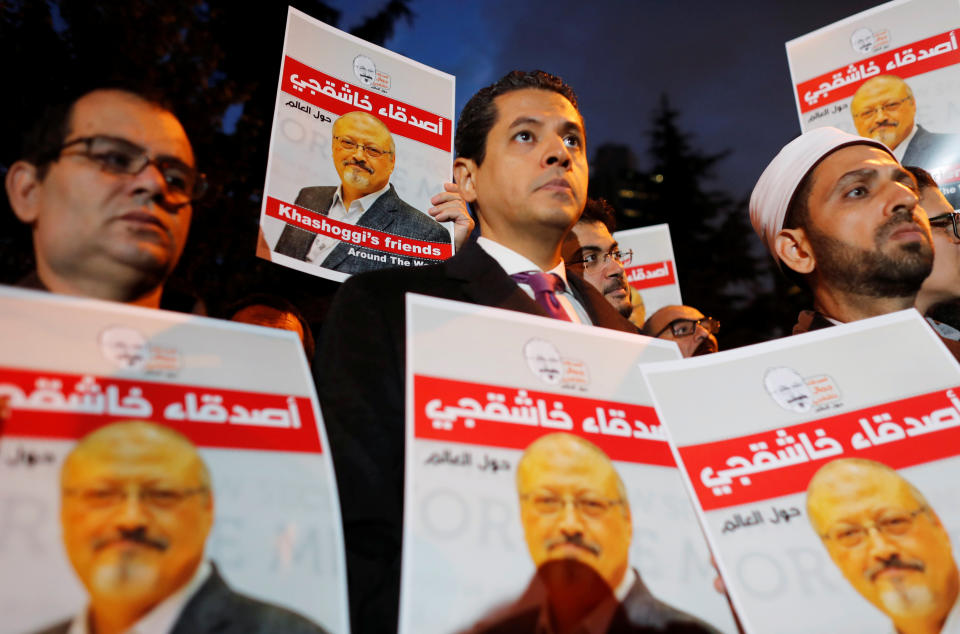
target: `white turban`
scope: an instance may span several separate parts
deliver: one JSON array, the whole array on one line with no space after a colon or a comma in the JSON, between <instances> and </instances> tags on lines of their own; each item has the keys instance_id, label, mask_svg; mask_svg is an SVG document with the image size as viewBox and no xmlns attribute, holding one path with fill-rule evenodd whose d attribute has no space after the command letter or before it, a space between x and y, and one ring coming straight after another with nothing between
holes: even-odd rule
<instances>
[{"instance_id":1,"label":"white turban","mask_svg":"<svg viewBox=\"0 0 960 634\"><path fill-rule=\"evenodd\" d=\"M774 248L775 238L783 227L788 207L797 188L809 171L825 156L842 147L855 144L863 144L875 146L893 155L892 151L879 141L851 134L833 127L820 127L802 134L784 147L769 164L760 177L752 193L749 206L751 222L756 232L765 243L772 256L780 264Z\"/></svg>"}]
</instances>

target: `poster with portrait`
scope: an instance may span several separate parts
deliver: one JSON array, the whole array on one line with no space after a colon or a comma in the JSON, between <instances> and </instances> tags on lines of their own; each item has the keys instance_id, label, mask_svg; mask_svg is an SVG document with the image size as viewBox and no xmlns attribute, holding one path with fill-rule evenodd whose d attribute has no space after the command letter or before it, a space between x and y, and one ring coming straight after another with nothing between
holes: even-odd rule
<instances>
[{"instance_id":1,"label":"poster with portrait","mask_svg":"<svg viewBox=\"0 0 960 634\"><path fill-rule=\"evenodd\" d=\"M643 369L659 416L663 422L738 616L747 633L759 633L960 631L960 602L955 552L960 544L960 507L956 502L960 468L960 367L920 315L912 309L713 355L647 366Z\"/></svg>"},{"instance_id":2,"label":"poster with portrait","mask_svg":"<svg viewBox=\"0 0 960 634\"><path fill-rule=\"evenodd\" d=\"M106 302L0 287L0 612L0 633L85 631L83 620L125 631L136 623L137 631L240 631L330 632L349 633L342 527L333 470L311 378L299 339L290 332Z\"/></svg>"},{"instance_id":3,"label":"poster with portrait","mask_svg":"<svg viewBox=\"0 0 960 634\"><path fill-rule=\"evenodd\" d=\"M397 266L424 266L452 256L451 223L437 223L429 213L432 197L445 191L443 184L452 180L453 117L455 88L454 77L408 59L333 28L291 7L288 13L263 198L257 254L279 264L339 282L355 273Z\"/></svg>"},{"instance_id":4,"label":"poster with portrait","mask_svg":"<svg viewBox=\"0 0 960 634\"><path fill-rule=\"evenodd\" d=\"M668 223L614 232L614 239L618 242L621 252L631 251L630 263L625 264L625 273L628 284L638 292L647 318L663 306L682 304L680 288L676 269L676 265Z\"/></svg>"},{"instance_id":5,"label":"poster with portrait","mask_svg":"<svg viewBox=\"0 0 960 634\"><path fill-rule=\"evenodd\" d=\"M954 207L960 205L960 41L960 5L955 0L898 0L889 2L788 42L786 47L793 88L802 130L831 126L881 141L891 148L903 165L922 167L930 172Z\"/></svg>"},{"instance_id":6,"label":"poster with portrait","mask_svg":"<svg viewBox=\"0 0 960 634\"><path fill-rule=\"evenodd\" d=\"M704 621L724 632L734 631L727 603L712 587L713 572L704 541L640 376L639 364L680 357L676 346L670 342L480 306L407 295L407 429L400 632L424 634L469 631L534 631L535 621L574 594L585 611L612 627L641 626L653 617L676 623ZM450 337L458 332L458 355L449 355ZM654 608L644 619L637 616L639 604Z\"/></svg>"}]
</instances>

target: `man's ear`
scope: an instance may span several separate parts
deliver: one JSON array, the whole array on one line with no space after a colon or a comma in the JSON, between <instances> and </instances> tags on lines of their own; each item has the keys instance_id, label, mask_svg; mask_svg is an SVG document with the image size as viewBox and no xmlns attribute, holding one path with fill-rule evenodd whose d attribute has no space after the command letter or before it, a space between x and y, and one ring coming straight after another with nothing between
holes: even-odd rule
<instances>
[{"instance_id":1,"label":"man's ear","mask_svg":"<svg viewBox=\"0 0 960 634\"><path fill-rule=\"evenodd\" d=\"M453 170L454 182L459 186L461 195L466 202L471 203L475 203L477 199L476 177L477 165L472 159L459 157L454 160Z\"/></svg>"},{"instance_id":2,"label":"man's ear","mask_svg":"<svg viewBox=\"0 0 960 634\"><path fill-rule=\"evenodd\" d=\"M816 264L815 255L803 228L783 229L775 236L774 249L776 254L782 263L792 270L800 274L808 274L814 271Z\"/></svg>"},{"instance_id":3,"label":"man's ear","mask_svg":"<svg viewBox=\"0 0 960 634\"><path fill-rule=\"evenodd\" d=\"M6 175L5 182L6 191L11 207L18 218L26 224L31 224L36 221L39 214L39 206L37 202L41 182L38 175L38 167L28 162L20 160L12 164Z\"/></svg>"}]
</instances>

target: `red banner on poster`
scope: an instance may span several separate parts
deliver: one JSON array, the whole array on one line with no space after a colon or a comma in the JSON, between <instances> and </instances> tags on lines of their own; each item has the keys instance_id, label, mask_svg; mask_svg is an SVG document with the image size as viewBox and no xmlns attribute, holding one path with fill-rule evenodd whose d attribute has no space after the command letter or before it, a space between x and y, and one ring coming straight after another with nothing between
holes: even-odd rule
<instances>
[{"instance_id":1,"label":"red banner on poster","mask_svg":"<svg viewBox=\"0 0 960 634\"><path fill-rule=\"evenodd\" d=\"M366 111L383 122L390 131L404 137L427 144L447 152L452 151L452 120L443 117L391 98L377 92L369 91L321 72L286 55L282 72L281 90L322 109L340 115L355 111Z\"/></svg>"},{"instance_id":2,"label":"red banner on poster","mask_svg":"<svg viewBox=\"0 0 960 634\"><path fill-rule=\"evenodd\" d=\"M266 208L267 215L316 234L332 237L359 247L363 247L387 253L431 260L442 260L452 256L452 244L432 242L403 237L335 220L324 215L268 196Z\"/></svg>"},{"instance_id":3,"label":"red banner on poster","mask_svg":"<svg viewBox=\"0 0 960 634\"><path fill-rule=\"evenodd\" d=\"M566 432L585 438L600 448L613 460L667 466L676 466L653 407L604 401L567 395L414 375L415 438L518 449L523 449L539 437L551 432Z\"/></svg>"},{"instance_id":4,"label":"red banner on poster","mask_svg":"<svg viewBox=\"0 0 960 634\"><path fill-rule=\"evenodd\" d=\"M198 446L229 449L246 449L320 453L321 447L316 420L308 397L250 392L200 386L183 385L106 377L0 368L0 397L8 397L11 414L7 420L0 422L0 436L77 439L96 428L119 420L140 420L164 424L182 433Z\"/></svg>"},{"instance_id":5,"label":"red banner on poster","mask_svg":"<svg viewBox=\"0 0 960 634\"><path fill-rule=\"evenodd\" d=\"M960 63L960 52L957 45L957 30L950 30L935 36L921 40L900 48L884 52L854 64L835 69L797 85L796 90L801 113L816 109L853 95L862 83L875 76L882 75L894 75L901 78L906 78Z\"/></svg>"},{"instance_id":6,"label":"red banner on poster","mask_svg":"<svg viewBox=\"0 0 960 634\"><path fill-rule=\"evenodd\" d=\"M638 290L677 283L672 261L663 261L633 266L625 269L626 280L633 287Z\"/></svg>"},{"instance_id":7,"label":"red banner on poster","mask_svg":"<svg viewBox=\"0 0 960 634\"><path fill-rule=\"evenodd\" d=\"M736 438L679 448L679 453L702 506L707 511L760 501L803 491L816 471L826 463L839 458L859 457L877 461L896 469L954 456L960 453L960 387L916 396L806 423Z\"/></svg>"}]
</instances>

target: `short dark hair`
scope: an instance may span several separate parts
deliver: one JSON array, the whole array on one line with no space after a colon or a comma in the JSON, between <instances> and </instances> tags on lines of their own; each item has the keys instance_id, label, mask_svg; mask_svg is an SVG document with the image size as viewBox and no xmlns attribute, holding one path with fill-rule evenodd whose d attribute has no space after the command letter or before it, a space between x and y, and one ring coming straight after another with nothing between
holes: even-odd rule
<instances>
[{"instance_id":1,"label":"short dark hair","mask_svg":"<svg viewBox=\"0 0 960 634\"><path fill-rule=\"evenodd\" d=\"M307 358L308 364L312 364L315 348L315 340L309 324L299 309L290 301L282 297L267 293L253 293L229 305L223 313L223 319L232 320L234 316L242 310L252 306L265 306L278 311L292 314L300 322L303 332L303 347Z\"/></svg>"},{"instance_id":2,"label":"short dark hair","mask_svg":"<svg viewBox=\"0 0 960 634\"><path fill-rule=\"evenodd\" d=\"M481 89L468 101L461 112L456 130L455 141L456 156L473 160L479 166L485 158L487 136L497 120L498 113L494 101L496 97L516 90L527 89L536 89L553 91L565 97L579 113L577 97L572 88L559 77L539 70L529 71L514 70L491 85Z\"/></svg>"},{"instance_id":3,"label":"short dark hair","mask_svg":"<svg viewBox=\"0 0 960 634\"><path fill-rule=\"evenodd\" d=\"M615 232L616 228L616 218L614 208L603 198L588 198L582 214L577 222L584 223L592 223L597 222L602 223L611 234Z\"/></svg>"},{"instance_id":4,"label":"short dark hair","mask_svg":"<svg viewBox=\"0 0 960 634\"><path fill-rule=\"evenodd\" d=\"M911 173L917 181L919 192L929 188L939 188L938 184L930 173L926 170L917 166L906 166L905 164L904 169Z\"/></svg>"},{"instance_id":5,"label":"short dark hair","mask_svg":"<svg viewBox=\"0 0 960 634\"><path fill-rule=\"evenodd\" d=\"M161 110L173 113L167 102L157 94L145 92L125 85L118 84L100 86L75 93L67 100L47 106L41 111L41 115L27 130L24 136L20 158L36 167L38 179L42 180L45 176L50 164L58 158L61 149L69 134L75 104L82 98L94 92L103 91L115 91L125 93L144 102L152 105Z\"/></svg>"}]
</instances>

